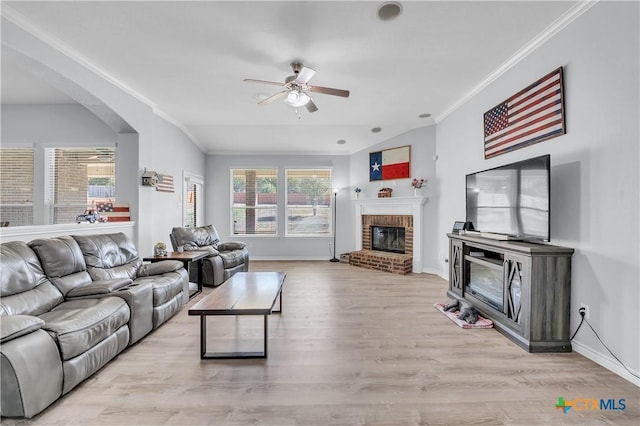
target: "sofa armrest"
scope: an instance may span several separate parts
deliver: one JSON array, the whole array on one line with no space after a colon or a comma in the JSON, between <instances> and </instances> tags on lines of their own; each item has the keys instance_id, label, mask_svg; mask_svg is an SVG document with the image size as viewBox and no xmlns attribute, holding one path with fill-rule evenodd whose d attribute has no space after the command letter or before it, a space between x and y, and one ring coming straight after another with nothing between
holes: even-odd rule
<instances>
[{"instance_id":1,"label":"sofa armrest","mask_svg":"<svg viewBox=\"0 0 640 426\"><path fill-rule=\"evenodd\" d=\"M100 280L93 281L91 284L84 286L76 287L67 292L66 298L84 297L88 296L109 294L118 290L131 284L132 280L128 278L114 278L116 279Z\"/></svg>"},{"instance_id":2,"label":"sofa armrest","mask_svg":"<svg viewBox=\"0 0 640 426\"><path fill-rule=\"evenodd\" d=\"M0 323L0 343L4 343L30 333L41 328L45 323L43 320L37 317L28 315L9 315L7 316L2 316Z\"/></svg>"},{"instance_id":3,"label":"sofa armrest","mask_svg":"<svg viewBox=\"0 0 640 426\"><path fill-rule=\"evenodd\" d=\"M220 243L218 245L218 250L222 251L226 251L239 250L243 249L246 247L246 243L242 242L232 241L228 241L230 242L226 242Z\"/></svg>"},{"instance_id":4,"label":"sofa armrest","mask_svg":"<svg viewBox=\"0 0 640 426\"><path fill-rule=\"evenodd\" d=\"M141 265L137 272L137 277L145 277L157 275L161 275L165 273L178 271L183 268L183 263L179 261L173 260L165 260L157 262L151 263Z\"/></svg>"}]
</instances>

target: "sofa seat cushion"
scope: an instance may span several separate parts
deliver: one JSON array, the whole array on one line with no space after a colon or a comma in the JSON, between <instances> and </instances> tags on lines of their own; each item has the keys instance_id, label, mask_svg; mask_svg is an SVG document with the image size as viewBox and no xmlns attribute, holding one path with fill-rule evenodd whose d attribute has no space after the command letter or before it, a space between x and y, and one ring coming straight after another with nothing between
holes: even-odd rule
<instances>
[{"instance_id":1,"label":"sofa seat cushion","mask_svg":"<svg viewBox=\"0 0 640 426\"><path fill-rule=\"evenodd\" d=\"M247 250L234 250L227 252L221 252L220 255L225 269L233 268L240 265L244 263L247 254Z\"/></svg>"},{"instance_id":2,"label":"sofa seat cushion","mask_svg":"<svg viewBox=\"0 0 640 426\"><path fill-rule=\"evenodd\" d=\"M141 277L135 280L134 279L134 284L151 283L153 296L153 306L156 307L165 303L172 299L183 291L182 275L178 272L170 272L162 275L158 275L147 277Z\"/></svg>"},{"instance_id":3,"label":"sofa seat cushion","mask_svg":"<svg viewBox=\"0 0 640 426\"><path fill-rule=\"evenodd\" d=\"M63 360L68 360L85 352L112 334L122 326L128 323L130 316L130 311L124 299L117 297L105 297L100 299L81 299L64 302L51 311L39 316L45 323L42 328L47 331L58 345Z\"/></svg>"}]
</instances>

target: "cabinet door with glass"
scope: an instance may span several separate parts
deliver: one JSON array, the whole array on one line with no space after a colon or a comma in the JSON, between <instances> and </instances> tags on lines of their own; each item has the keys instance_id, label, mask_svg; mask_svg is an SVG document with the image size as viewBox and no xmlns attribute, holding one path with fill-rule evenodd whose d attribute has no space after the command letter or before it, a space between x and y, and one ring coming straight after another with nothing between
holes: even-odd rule
<instances>
[{"instance_id":1,"label":"cabinet door with glass","mask_svg":"<svg viewBox=\"0 0 640 426\"><path fill-rule=\"evenodd\" d=\"M530 307L530 258L526 256L520 256L509 253L505 253L504 258L504 312L509 325L522 333L526 328L525 323Z\"/></svg>"},{"instance_id":2,"label":"cabinet door with glass","mask_svg":"<svg viewBox=\"0 0 640 426\"><path fill-rule=\"evenodd\" d=\"M463 243L460 241L450 240L449 267L450 265L449 271L450 277L449 282L451 291L457 295L462 296L463 280L463 267L464 263L463 258Z\"/></svg>"}]
</instances>

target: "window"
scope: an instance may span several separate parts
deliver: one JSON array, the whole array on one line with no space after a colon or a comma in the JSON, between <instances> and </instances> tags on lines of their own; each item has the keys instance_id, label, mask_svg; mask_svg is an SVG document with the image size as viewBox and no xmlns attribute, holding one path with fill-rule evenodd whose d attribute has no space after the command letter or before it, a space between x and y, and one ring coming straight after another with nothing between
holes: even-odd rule
<instances>
[{"instance_id":1,"label":"window","mask_svg":"<svg viewBox=\"0 0 640 426\"><path fill-rule=\"evenodd\" d=\"M184 172L184 210L183 217L184 227L194 227L201 226L203 221L203 208L204 204L203 195L203 178Z\"/></svg>"},{"instance_id":2,"label":"window","mask_svg":"<svg viewBox=\"0 0 640 426\"><path fill-rule=\"evenodd\" d=\"M45 223L55 224L75 222L75 218L87 208L102 202L112 202L115 198L115 148L45 148L45 198L44 203L47 216Z\"/></svg>"},{"instance_id":3,"label":"window","mask_svg":"<svg viewBox=\"0 0 640 426\"><path fill-rule=\"evenodd\" d=\"M286 230L286 235L305 236L320 236L324 237L332 235L331 224L331 169L297 169L295 170L286 170L286 215L287 219Z\"/></svg>"},{"instance_id":4,"label":"window","mask_svg":"<svg viewBox=\"0 0 640 426\"><path fill-rule=\"evenodd\" d=\"M32 225L33 223L34 152L33 148L0 148L0 221L2 226L19 226Z\"/></svg>"},{"instance_id":5,"label":"window","mask_svg":"<svg viewBox=\"0 0 640 426\"><path fill-rule=\"evenodd\" d=\"M232 215L232 231L234 235L242 234L249 235L277 235L277 169L231 169Z\"/></svg>"}]
</instances>

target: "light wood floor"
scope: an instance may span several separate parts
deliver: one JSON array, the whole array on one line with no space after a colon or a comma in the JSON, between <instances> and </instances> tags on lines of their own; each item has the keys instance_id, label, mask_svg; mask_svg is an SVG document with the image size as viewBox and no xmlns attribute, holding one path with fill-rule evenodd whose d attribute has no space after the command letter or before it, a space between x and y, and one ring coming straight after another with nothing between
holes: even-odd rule
<instances>
[{"instance_id":1,"label":"light wood floor","mask_svg":"<svg viewBox=\"0 0 640 426\"><path fill-rule=\"evenodd\" d=\"M576 353L560 354L528 354L494 330L461 330L433 307L433 303L446 301L446 281L428 274L414 274L404 277L327 262L251 262L251 271L274 270L286 271L282 313L269 316L269 357L265 360L199 360L199 318L188 316L186 307L169 322L126 351L32 421L3 419L2 424L101 425L304 425L413 424L489 425L498 424L639 424L639 388ZM261 350L262 318L218 317L209 319L209 350ZM626 411L562 412L553 407L561 395L567 400L579 398L625 398ZM209 289L190 302L188 306L213 290Z\"/></svg>"}]
</instances>

